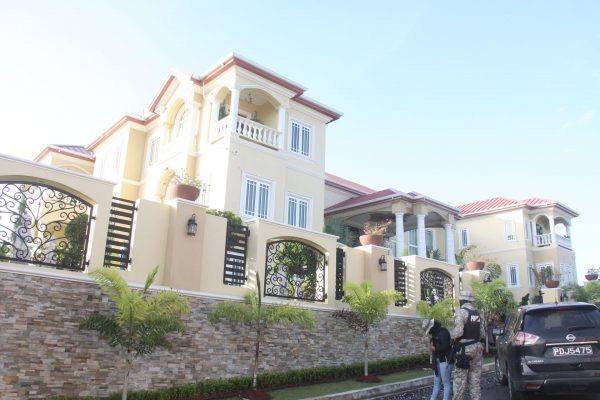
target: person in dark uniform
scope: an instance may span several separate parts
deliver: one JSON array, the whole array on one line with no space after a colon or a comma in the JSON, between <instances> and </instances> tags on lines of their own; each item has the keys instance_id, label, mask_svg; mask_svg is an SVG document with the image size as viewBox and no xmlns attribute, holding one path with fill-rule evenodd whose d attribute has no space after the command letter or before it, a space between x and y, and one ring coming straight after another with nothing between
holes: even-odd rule
<instances>
[{"instance_id":1,"label":"person in dark uniform","mask_svg":"<svg viewBox=\"0 0 600 400\"><path fill-rule=\"evenodd\" d=\"M449 331L445 328L437 321L432 319L423 321L423 328L426 335L430 335L430 344L429 349L433 357L434 383L431 400L436 400L443 384L443 400L451 400L452 387L451 380L451 366L448 362L448 357L451 350L451 341Z\"/></svg>"}]
</instances>

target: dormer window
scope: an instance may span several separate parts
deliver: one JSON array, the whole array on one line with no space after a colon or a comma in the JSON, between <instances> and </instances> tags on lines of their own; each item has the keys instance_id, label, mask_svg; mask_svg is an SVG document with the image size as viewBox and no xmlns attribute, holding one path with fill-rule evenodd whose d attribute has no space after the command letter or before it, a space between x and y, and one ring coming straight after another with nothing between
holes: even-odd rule
<instances>
[{"instance_id":1,"label":"dormer window","mask_svg":"<svg viewBox=\"0 0 600 400\"><path fill-rule=\"evenodd\" d=\"M173 138L176 139L180 137L184 131L186 125L187 119L188 110L183 106L181 106L177 113L173 127Z\"/></svg>"}]
</instances>

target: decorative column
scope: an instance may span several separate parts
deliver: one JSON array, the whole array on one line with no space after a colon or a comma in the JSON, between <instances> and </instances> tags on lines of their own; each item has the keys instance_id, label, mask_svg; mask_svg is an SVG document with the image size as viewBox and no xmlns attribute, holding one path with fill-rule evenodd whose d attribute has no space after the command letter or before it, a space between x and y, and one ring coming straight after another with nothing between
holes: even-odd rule
<instances>
[{"instance_id":1,"label":"decorative column","mask_svg":"<svg viewBox=\"0 0 600 400\"><path fill-rule=\"evenodd\" d=\"M555 233L555 226L554 216L548 216L550 231L550 243L552 244L556 244Z\"/></svg>"},{"instance_id":2,"label":"decorative column","mask_svg":"<svg viewBox=\"0 0 600 400\"><path fill-rule=\"evenodd\" d=\"M240 90L238 88L234 88L232 91L231 96L230 112L231 120L231 132L237 132L237 123L239 107Z\"/></svg>"},{"instance_id":3,"label":"decorative column","mask_svg":"<svg viewBox=\"0 0 600 400\"><path fill-rule=\"evenodd\" d=\"M400 212L395 212L396 233L395 231L396 239L396 243L395 256L397 260L401 257L404 250L404 232L403 217L404 213Z\"/></svg>"},{"instance_id":4,"label":"decorative column","mask_svg":"<svg viewBox=\"0 0 600 400\"><path fill-rule=\"evenodd\" d=\"M452 264L456 264L455 256L454 239L453 228L452 224L444 224L445 232L445 236L446 258L446 262Z\"/></svg>"},{"instance_id":5,"label":"decorative column","mask_svg":"<svg viewBox=\"0 0 600 400\"><path fill-rule=\"evenodd\" d=\"M425 219L426 215L422 214L417 214L417 241L418 251L417 255L421 257L426 258L427 257L426 252L426 244L425 223Z\"/></svg>"},{"instance_id":6,"label":"decorative column","mask_svg":"<svg viewBox=\"0 0 600 400\"><path fill-rule=\"evenodd\" d=\"M283 144L284 133L286 130L286 126L287 109L284 105L280 105L278 109L278 124L277 129L279 133L278 138L278 142L277 144L279 149L283 148L284 142Z\"/></svg>"}]
</instances>

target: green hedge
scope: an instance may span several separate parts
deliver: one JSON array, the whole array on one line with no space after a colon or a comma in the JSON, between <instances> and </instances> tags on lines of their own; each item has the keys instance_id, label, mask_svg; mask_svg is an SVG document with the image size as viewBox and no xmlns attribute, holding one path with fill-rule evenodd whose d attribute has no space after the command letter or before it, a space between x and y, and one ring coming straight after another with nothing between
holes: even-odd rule
<instances>
[{"instance_id":1,"label":"green hedge","mask_svg":"<svg viewBox=\"0 0 600 400\"><path fill-rule=\"evenodd\" d=\"M174 386L167 389L128 392L128 399L135 400L185 400L199 396L207 398L232 397L238 393L252 388L252 377L238 377L226 379L210 379L191 384ZM262 388L272 388L304 385L326 381L342 380L362 375L364 367L363 363L344 365L320 367L284 372L277 372L258 374L258 386ZM420 354L391 359L369 362L369 371L374 374L391 372L420 366L429 362L429 354ZM79 397L54 397L55 400L72 400L77 399L96 400L91 397L80 398ZM121 393L110 395L107 400L121 400Z\"/></svg>"}]
</instances>

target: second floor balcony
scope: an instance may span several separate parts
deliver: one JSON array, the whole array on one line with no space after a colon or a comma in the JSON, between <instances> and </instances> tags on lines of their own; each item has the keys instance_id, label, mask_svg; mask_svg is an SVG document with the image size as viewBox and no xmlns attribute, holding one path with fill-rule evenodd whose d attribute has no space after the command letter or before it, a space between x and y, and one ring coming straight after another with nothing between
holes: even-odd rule
<instances>
[{"instance_id":1,"label":"second floor balcony","mask_svg":"<svg viewBox=\"0 0 600 400\"><path fill-rule=\"evenodd\" d=\"M570 237L558 234L546 233L535 235L534 243L535 247L545 247L549 246L556 245L569 249L572 249L572 245Z\"/></svg>"},{"instance_id":2,"label":"second floor balcony","mask_svg":"<svg viewBox=\"0 0 600 400\"><path fill-rule=\"evenodd\" d=\"M239 137L274 149L280 149L282 140L282 132L253 120L239 116L233 122L230 114L220 120L213 126L211 136L211 141L219 140L227 134L233 133L239 135Z\"/></svg>"}]
</instances>

